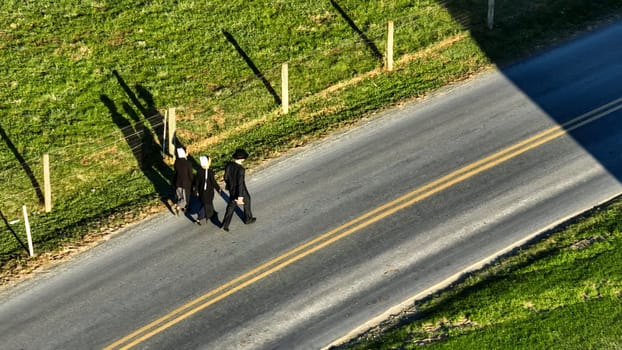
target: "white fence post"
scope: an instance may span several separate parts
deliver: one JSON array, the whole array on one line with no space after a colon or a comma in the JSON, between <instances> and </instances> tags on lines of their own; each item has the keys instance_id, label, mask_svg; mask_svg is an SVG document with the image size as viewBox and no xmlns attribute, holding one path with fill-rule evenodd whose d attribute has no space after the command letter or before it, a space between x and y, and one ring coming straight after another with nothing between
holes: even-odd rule
<instances>
[{"instance_id":1,"label":"white fence post","mask_svg":"<svg viewBox=\"0 0 622 350\"><path fill-rule=\"evenodd\" d=\"M289 106L288 85L288 64L283 62L282 67L282 75L281 73L282 81L281 87L282 89L282 108L283 114L288 114Z\"/></svg>"},{"instance_id":2,"label":"white fence post","mask_svg":"<svg viewBox=\"0 0 622 350\"><path fill-rule=\"evenodd\" d=\"M49 154L45 153L43 156L43 163L44 185L44 198L45 212L51 212L52 203L51 200L51 192L50 171L50 167Z\"/></svg>"},{"instance_id":3,"label":"white fence post","mask_svg":"<svg viewBox=\"0 0 622 350\"><path fill-rule=\"evenodd\" d=\"M386 63L386 68L389 72L393 70L393 50L394 42L393 38L394 34L394 22L389 20L388 25L387 47L386 58L387 62Z\"/></svg>"},{"instance_id":4,"label":"white fence post","mask_svg":"<svg viewBox=\"0 0 622 350\"><path fill-rule=\"evenodd\" d=\"M26 205L23 205L23 214L25 223L25 227L27 236L28 243L29 253L31 257L34 256L34 251L31 233L31 230L28 217Z\"/></svg>"}]
</instances>

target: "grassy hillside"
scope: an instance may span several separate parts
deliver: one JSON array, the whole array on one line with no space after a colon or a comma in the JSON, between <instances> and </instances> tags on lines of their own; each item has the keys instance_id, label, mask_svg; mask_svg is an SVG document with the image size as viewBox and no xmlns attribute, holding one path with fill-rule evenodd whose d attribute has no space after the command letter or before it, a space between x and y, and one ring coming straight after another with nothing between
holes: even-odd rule
<instances>
[{"instance_id":1,"label":"grassy hillside","mask_svg":"<svg viewBox=\"0 0 622 350\"><path fill-rule=\"evenodd\" d=\"M456 0L309 1L279 0L177 1L170 0L116 1L61 0L53 2L4 0L0 6L0 58L2 64L0 83L0 210L5 221L0 221L0 261L3 269L25 258L23 223L7 223L21 217L22 204L30 208L36 252L54 251L67 242L79 241L88 232L97 233L160 202L161 209L170 195L171 160L161 155L164 110L176 106L179 140L190 148L191 154L210 153L218 170L235 147L246 147L252 154L251 163L273 156L392 104L425 94L448 83L468 77L494 63L503 63L569 33L586 29L586 24L620 10L622 4L617 0L578 1L499 1L495 31L486 30L486 0ZM42 154L50 153L54 211L42 213ZM387 21L395 21L395 71L383 71ZM280 108L280 71L283 62L289 64L290 114L282 115Z\"/></svg>"}]
</instances>

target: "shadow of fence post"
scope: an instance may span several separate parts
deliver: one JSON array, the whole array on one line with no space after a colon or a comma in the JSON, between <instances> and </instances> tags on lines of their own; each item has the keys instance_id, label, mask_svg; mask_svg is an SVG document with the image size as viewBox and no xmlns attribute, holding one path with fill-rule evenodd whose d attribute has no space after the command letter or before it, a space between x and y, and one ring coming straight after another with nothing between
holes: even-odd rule
<instances>
[{"instance_id":1,"label":"shadow of fence post","mask_svg":"<svg viewBox=\"0 0 622 350\"><path fill-rule=\"evenodd\" d=\"M5 142L8 148L9 148L16 158L29 179L34 189L40 205L44 205L45 201L44 195L41 189L40 185L35 176L32 170L26 161L9 138L4 130L0 125L0 135Z\"/></svg>"},{"instance_id":2,"label":"shadow of fence post","mask_svg":"<svg viewBox=\"0 0 622 350\"><path fill-rule=\"evenodd\" d=\"M330 0L331 4L348 24L359 36L365 44L371 51L374 57L382 63L383 63L384 59L383 55L378 48L373 42L354 22L335 0Z\"/></svg>"},{"instance_id":3,"label":"shadow of fence post","mask_svg":"<svg viewBox=\"0 0 622 350\"><path fill-rule=\"evenodd\" d=\"M265 77L264 75L257 67L231 34L224 30L222 32L226 39L229 41L251 69L255 75L264 85L268 91L273 97L276 104L281 106L282 102L281 99L275 90L270 83Z\"/></svg>"},{"instance_id":4,"label":"shadow of fence post","mask_svg":"<svg viewBox=\"0 0 622 350\"><path fill-rule=\"evenodd\" d=\"M30 253L29 249L26 245L19 237L15 231L13 229L7 219L4 215L1 209L0 210L0 217L4 223L6 228L10 231L13 236L21 246L28 255Z\"/></svg>"}]
</instances>

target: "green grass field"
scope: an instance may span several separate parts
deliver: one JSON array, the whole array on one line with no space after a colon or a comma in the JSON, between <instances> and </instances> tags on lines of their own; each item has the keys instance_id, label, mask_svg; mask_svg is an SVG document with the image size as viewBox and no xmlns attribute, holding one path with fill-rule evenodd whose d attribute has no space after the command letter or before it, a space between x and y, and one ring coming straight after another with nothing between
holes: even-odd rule
<instances>
[{"instance_id":1,"label":"green grass field","mask_svg":"<svg viewBox=\"0 0 622 350\"><path fill-rule=\"evenodd\" d=\"M471 275L447 289L415 304L408 317L352 341L339 349L583 349L620 349L622 345L622 270L619 263L622 257L622 200L618 199L561 229L555 230L540 241L532 244Z\"/></svg>"},{"instance_id":2,"label":"green grass field","mask_svg":"<svg viewBox=\"0 0 622 350\"><path fill-rule=\"evenodd\" d=\"M622 11L622 4L619 0L498 1L495 31L486 29L486 0L457 0L305 1L283 0L175 1L171 0L115 1L60 0L53 2L4 0L0 5L0 136L0 210L5 220L0 221L0 269L4 271L33 262L24 248L25 232L21 218L23 204L29 208L35 251L40 254L57 251L66 245L81 241L88 234L103 234L146 213L148 208L165 209L163 203L170 194L171 160L161 155L163 111L176 107L178 137L194 154L209 153L215 160L215 169L220 170L234 148L245 147L251 152L251 166L398 103L420 97L450 83L468 78L493 64L505 64ZM50 154L53 206L51 214L42 212L42 155ZM387 21L395 21L395 70L383 71ZM289 67L290 112L284 116L279 106L281 64L287 62Z\"/></svg>"}]
</instances>

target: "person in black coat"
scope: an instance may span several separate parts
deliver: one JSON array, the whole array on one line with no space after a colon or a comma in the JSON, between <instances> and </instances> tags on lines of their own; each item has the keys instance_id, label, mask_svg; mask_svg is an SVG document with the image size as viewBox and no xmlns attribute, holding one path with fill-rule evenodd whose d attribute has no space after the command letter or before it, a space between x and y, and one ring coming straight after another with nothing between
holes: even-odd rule
<instances>
[{"instance_id":1,"label":"person in black coat","mask_svg":"<svg viewBox=\"0 0 622 350\"><path fill-rule=\"evenodd\" d=\"M244 221L245 224L250 224L256 221L256 218L252 216L251 205L251 198L245 183L245 169L242 165L243 161L248 157L248 153L242 149L238 149L232 154L233 161L226 163L224 178L226 184L226 188L229 192L229 199L223 221L223 225L222 227L225 231L229 231L229 227L236 205L244 207L245 220Z\"/></svg>"},{"instance_id":2,"label":"person in black coat","mask_svg":"<svg viewBox=\"0 0 622 350\"><path fill-rule=\"evenodd\" d=\"M175 214L178 215L180 210L185 211L188 205L193 182L193 170L191 162L187 158L187 154L185 148L178 148L177 151L178 156L174 163L175 177L174 181L175 187Z\"/></svg>"},{"instance_id":3,"label":"person in black coat","mask_svg":"<svg viewBox=\"0 0 622 350\"><path fill-rule=\"evenodd\" d=\"M213 203L214 195L214 191L219 193L222 191L219 185L215 179L214 171L210 167L211 159L207 156L201 156L200 161L201 167L195 177L194 186L198 194L199 199L201 203L201 209L199 210L198 217L195 223L201 225L201 220L205 218L206 222L211 218L218 215L215 211Z\"/></svg>"}]
</instances>

